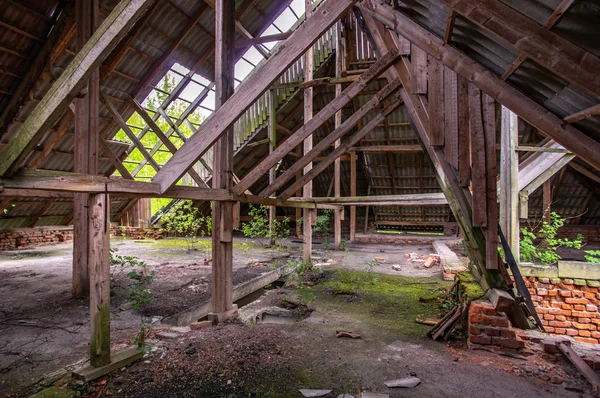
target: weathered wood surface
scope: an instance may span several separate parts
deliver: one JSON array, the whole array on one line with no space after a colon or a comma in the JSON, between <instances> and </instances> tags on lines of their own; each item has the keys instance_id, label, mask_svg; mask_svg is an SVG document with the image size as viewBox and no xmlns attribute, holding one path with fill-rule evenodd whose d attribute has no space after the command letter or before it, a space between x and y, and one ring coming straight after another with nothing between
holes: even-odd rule
<instances>
[{"instance_id":1,"label":"weathered wood surface","mask_svg":"<svg viewBox=\"0 0 600 398\"><path fill-rule=\"evenodd\" d=\"M288 153L292 150L327 120L333 116L337 112L356 95L362 91L373 79L387 69L398 57L398 50L392 50L380 59L362 74L360 78L351 84L344 90L340 96L337 96L330 102L313 118L305 122L303 126L284 142L279 145L276 150L245 176L234 188L234 193L239 194L247 189Z\"/></svg>"},{"instance_id":2,"label":"weathered wood surface","mask_svg":"<svg viewBox=\"0 0 600 398\"><path fill-rule=\"evenodd\" d=\"M447 5L472 22L477 24L514 47L529 58L568 81L575 84L597 98L600 98L600 77L597 72L600 68L600 58L540 25L499 0L441 0Z\"/></svg>"},{"instance_id":3,"label":"weathered wood surface","mask_svg":"<svg viewBox=\"0 0 600 398\"><path fill-rule=\"evenodd\" d=\"M552 138L593 166L600 169L600 143L570 125L566 125L562 120L515 88L503 81L486 68L424 28L405 15L380 2L369 1L370 5L366 12L373 11L374 15L384 24L407 38L450 68L474 84L482 90L548 136Z\"/></svg>"},{"instance_id":4,"label":"weathered wood surface","mask_svg":"<svg viewBox=\"0 0 600 398\"><path fill-rule=\"evenodd\" d=\"M472 201L472 225L478 227L483 227L487 226L487 206L486 183L487 170L486 165L486 147L482 108L481 92L478 88L471 84L469 87L469 103L471 155L472 157L472 176L471 180L473 200Z\"/></svg>"},{"instance_id":5,"label":"weathered wood surface","mask_svg":"<svg viewBox=\"0 0 600 398\"><path fill-rule=\"evenodd\" d=\"M429 129L430 143L434 146L444 146L444 115L445 111L444 106L444 67L439 61L432 57L428 57L428 72L429 76L428 87L428 101Z\"/></svg>"},{"instance_id":6,"label":"weathered wood surface","mask_svg":"<svg viewBox=\"0 0 600 398\"><path fill-rule=\"evenodd\" d=\"M305 263L310 263L312 259L312 225L316 220L316 212L310 209L303 209L303 233L304 237L303 252L303 259ZM312 87L305 87L303 93L304 97L303 104L303 122L305 126L313 117L313 107L314 109L313 97L314 91ZM304 55L304 81L308 82L313 79L314 55L312 48L309 48ZM313 149L313 137L312 132L305 137L303 144L303 152L305 157ZM312 181L302 187L302 197L307 198L312 197L313 191ZM311 18L313 11L312 0L305 0L305 16L307 19ZM312 168L312 161L308 161L304 166L303 173L305 176Z\"/></svg>"},{"instance_id":7,"label":"weathered wood surface","mask_svg":"<svg viewBox=\"0 0 600 398\"><path fill-rule=\"evenodd\" d=\"M159 183L163 192L178 181L188 168L228 129L251 104L255 102L274 81L342 15L354 4L356 0L340 0L333 2L326 2L290 36L266 62L252 74L252 76L239 86L235 92L220 109L216 111L190 139L177 152L154 178L155 182Z\"/></svg>"},{"instance_id":8,"label":"weathered wood surface","mask_svg":"<svg viewBox=\"0 0 600 398\"><path fill-rule=\"evenodd\" d=\"M276 190L281 188L284 184L295 176L295 174L308 164L346 134L370 112L382 103L401 86L398 80L387 85L349 118L344 121L341 125L321 140L313 149L306 153L300 158L271 184L260 193L261 196L271 196Z\"/></svg>"},{"instance_id":9,"label":"weathered wood surface","mask_svg":"<svg viewBox=\"0 0 600 398\"><path fill-rule=\"evenodd\" d=\"M152 4L154 0L121 0L118 4L94 33L90 39L48 91L20 128L3 152L0 161L0 176L9 175L15 172L29 152L39 141L42 135L47 131L86 84L89 77L142 13Z\"/></svg>"}]
</instances>

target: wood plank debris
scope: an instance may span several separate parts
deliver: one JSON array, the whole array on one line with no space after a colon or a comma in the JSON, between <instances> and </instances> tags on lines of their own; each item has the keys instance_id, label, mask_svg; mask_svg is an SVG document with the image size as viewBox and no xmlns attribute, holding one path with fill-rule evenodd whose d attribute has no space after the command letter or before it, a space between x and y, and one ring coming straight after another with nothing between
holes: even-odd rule
<instances>
[{"instance_id":1,"label":"wood plank debris","mask_svg":"<svg viewBox=\"0 0 600 398\"><path fill-rule=\"evenodd\" d=\"M561 351L573 364L588 381L592 386L592 392L595 397L600 397L600 378L587 364L584 360L575 353L570 346L570 342L566 340L557 343L557 346Z\"/></svg>"}]
</instances>

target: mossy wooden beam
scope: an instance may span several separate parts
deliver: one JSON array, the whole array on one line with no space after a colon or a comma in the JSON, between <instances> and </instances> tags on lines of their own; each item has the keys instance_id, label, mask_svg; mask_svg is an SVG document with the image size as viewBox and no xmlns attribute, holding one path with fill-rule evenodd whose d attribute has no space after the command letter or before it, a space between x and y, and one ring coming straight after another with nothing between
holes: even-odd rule
<instances>
[{"instance_id":1,"label":"mossy wooden beam","mask_svg":"<svg viewBox=\"0 0 600 398\"><path fill-rule=\"evenodd\" d=\"M93 72L127 32L140 15L152 4L154 0L121 0L100 26L58 79L54 83L47 93L23 124L3 152L0 161L0 176L5 176L14 173L29 152L39 141L44 133L48 130L86 84L88 79Z\"/></svg>"}]
</instances>

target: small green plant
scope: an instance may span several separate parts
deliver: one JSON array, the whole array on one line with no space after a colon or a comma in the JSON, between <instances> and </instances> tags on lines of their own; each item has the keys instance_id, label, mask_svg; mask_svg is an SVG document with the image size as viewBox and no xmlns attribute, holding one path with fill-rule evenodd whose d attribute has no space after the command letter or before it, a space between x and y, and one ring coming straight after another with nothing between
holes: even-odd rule
<instances>
[{"instance_id":1,"label":"small green plant","mask_svg":"<svg viewBox=\"0 0 600 398\"><path fill-rule=\"evenodd\" d=\"M306 306L315 299L315 296L310 287L300 284L299 288L298 286L297 292L299 299L300 303Z\"/></svg>"},{"instance_id":2,"label":"small green plant","mask_svg":"<svg viewBox=\"0 0 600 398\"><path fill-rule=\"evenodd\" d=\"M332 218L334 214L334 209L326 209L322 210L321 214L316 216L316 224L313 228L313 232L318 232L329 233L331 229L330 228Z\"/></svg>"},{"instance_id":3,"label":"small green plant","mask_svg":"<svg viewBox=\"0 0 600 398\"><path fill-rule=\"evenodd\" d=\"M366 269L371 279L371 283L374 285L376 285L378 281L378 278L376 278L373 272L374 267L380 266L380 264L379 262L375 260L372 260L367 263L367 265Z\"/></svg>"},{"instance_id":4,"label":"small green plant","mask_svg":"<svg viewBox=\"0 0 600 398\"><path fill-rule=\"evenodd\" d=\"M11 210L10 209L15 207L16 206L15 204L11 204L10 207L11 208L6 208L2 209L2 212L5 214L9 214L7 213Z\"/></svg>"},{"instance_id":5,"label":"small green plant","mask_svg":"<svg viewBox=\"0 0 600 398\"><path fill-rule=\"evenodd\" d=\"M120 227L121 233L121 235L123 238L126 237L127 233L127 227L123 225Z\"/></svg>"},{"instance_id":6,"label":"small green plant","mask_svg":"<svg viewBox=\"0 0 600 398\"><path fill-rule=\"evenodd\" d=\"M115 277L123 272L127 272L127 276L129 280L126 299L131 305L133 309L137 310L144 304L153 302L155 298L150 289L150 286L156 278L156 273L154 270L148 271L147 264L134 256L125 256L117 254L117 249L110 249L110 260L111 270L110 275L111 279L111 291L115 281ZM134 337L133 342L137 345L139 350L145 353L151 352L151 347L146 341L150 328L146 323L142 316L141 321L140 328Z\"/></svg>"},{"instance_id":7,"label":"small green plant","mask_svg":"<svg viewBox=\"0 0 600 398\"><path fill-rule=\"evenodd\" d=\"M325 250L329 250L331 245L329 241L327 236L326 235L325 240L322 244L323 249Z\"/></svg>"},{"instance_id":8,"label":"small green plant","mask_svg":"<svg viewBox=\"0 0 600 398\"><path fill-rule=\"evenodd\" d=\"M525 228L521 228L520 247L520 253L521 261L531 262L535 259L539 259L542 264L553 264L562 258L557 252L558 247L564 247L580 249L583 241L583 237L580 233L575 240L561 239L557 237L557 232L564 224L564 220L556 213L552 211L550 223L543 221L537 235L531 231Z\"/></svg>"},{"instance_id":9,"label":"small green plant","mask_svg":"<svg viewBox=\"0 0 600 398\"><path fill-rule=\"evenodd\" d=\"M246 257L249 251L250 247L250 245L248 243L244 242L243 241L240 245L241 248L243 252L244 257L245 255Z\"/></svg>"},{"instance_id":10,"label":"small green plant","mask_svg":"<svg viewBox=\"0 0 600 398\"><path fill-rule=\"evenodd\" d=\"M242 224L241 229L244 236L254 239L258 239L259 243L264 247L266 241L271 241L275 242L280 241L279 247L283 248L284 243L290 233L289 225L290 221L289 217L285 217L281 220L274 219L273 231L270 227L268 217L268 210L266 205L260 205L258 206L250 205L249 214L253 219L249 222Z\"/></svg>"},{"instance_id":11,"label":"small green plant","mask_svg":"<svg viewBox=\"0 0 600 398\"><path fill-rule=\"evenodd\" d=\"M587 262L596 263L600 263L600 250L586 250L585 253L585 258Z\"/></svg>"},{"instance_id":12,"label":"small green plant","mask_svg":"<svg viewBox=\"0 0 600 398\"><path fill-rule=\"evenodd\" d=\"M341 239L339 247L340 250L344 251L348 251L348 239Z\"/></svg>"},{"instance_id":13,"label":"small green plant","mask_svg":"<svg viewBox=\"0 0 600 398\"><path fill-rule=\"evenodd\" d=\"M195 250L195 244L199 241L198 237L203 237L210 234L212 230L212 218L209 216L203 216L198 208L194 206L192 200L188 200L181 203L167 213L162 218L162 227L170 233L172 233L176 236L183 236L186 240L187 246L187 250L191 251Z\"/></svg>"}]
</instances>

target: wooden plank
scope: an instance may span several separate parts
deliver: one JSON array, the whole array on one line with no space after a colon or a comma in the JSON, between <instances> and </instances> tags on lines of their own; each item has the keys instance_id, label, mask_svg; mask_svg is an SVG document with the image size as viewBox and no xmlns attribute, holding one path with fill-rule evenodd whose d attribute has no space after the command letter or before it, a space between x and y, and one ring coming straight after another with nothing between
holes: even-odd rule
<instances>
[{"instance_id":1,"label":"wooden plank","mask_svg":"<svg viewBox=\"0 0 600 398\"><path fill-rule=\"evenodd\" d=\"M596 73L600 68L600 58L545 28L499 0L487 0L483 2L476 0L441 0L447 5L466 18L480 26L513 46L523 54L571 83L575 84L595 97L600 99L600 76Z\"/></svg>"},{"instance_id":2,"label":"wooden plank","mask_svg":"<svg viewBox=\"0 0 600 398\"><path fill-rule=\"evenodd\" d=\"M344 90L340 96L336 97L330 102L313 118L308 121L283 143L258 166L246 175L234 188L234 193L239 194L248 188L278 162L288 153L338 111L356 95L362 91L374 77L380 74L391 65L398 56L398 51L392 51L382 57L374 64L357 80L351 84Z\"/></svg>"},{"instance_id":3,"label":"wooden plank","mask_svg":"<svg viewBox=\"0 0 600 398\"><path fill-rule=\"evenodd\" d=\"M457 13L453 9L449 9L446 27L444 35L444 38L445 42L449 42L451 39L456 19Z\"/></svg>"},{"instance_id":4,"label":"wooden plank","mask_svg":"<svg viewBox=\"0 0 600 398\"><path fill-rule=\"evenodd\" d=\"M260 193L261 196L270 196L278 189L282 187L286 182L293 178L295 174L312 161L316 159L318 155L329 148L350 131L356 125L370 112L381 104L399 88L400 84L396 81L387 85L350 117L332 132L323 138L313 149L306 153L300 158L271 184ZM280 150L280 156L284 152Z\"/></svg>"},{"instance_id":5,"label":"wooden plank","mask_svg":"<svg viewBox=\"0 0 600 398\"><path fill-rule=\"evenodd\" d=\"M515 150L518 143L518 116L506 108L502 106L501 141L501 147L499 203L500 203L500 223L501 227L515 258L520 258L519 253L519 216L518 207L519 203L518 174L518 156Z\"/></svg>"},{"instance_id":6,"label":"wooden plank","mask_svg":"<svg viewBox=\"0 0 600 398\"><path fill-rule=\"evenodd\" d=\"M153 0L121 0L96 31L90 39L48 91L44 97L28 117L4 151L0 163L0 176L8 175L15 172L31 149L37 145L42 135L47 131L86 84L87 80L93 72L140 15L149 7Z\"/></svg>"},{"instance_id":7,"label":"wooden plank","mask_svg":"<svg viewBox=\"0 0 600 398\"><path fill-rule=\"evenodd\" d=\"M90 364L96 368L110 363L110 273L109 245L110 223L108 219L110 212L110 200L107 194L90 195L89 202L88 262L90 279L90 313L91 323Z\"/></svg>"},{"instance_id":8,"label":"wooden plank","mask_svg":"<svg viewBox=\"0 0 600 398\"><path fill-rule=\"evenodd\" d=\"M545 29L550 29L560 22L565 13L567 13L572 6L580 0L562 0L560 4L556 7L552 14L544 24Z\"/></svg>"},{"instance_id":9,"label":"wooden plank","mask_svg":"<svg viewBox=\"0 0 600 398\"><path fill-rule=\"evenodd\" d=\"M268 114L269 120L268 131L269 153L271 153L276 149L277 126L277 98L275 90L270 90L268 98ZM276 207L273 206L269 206L269 230L271 234L270 241L271 246L275 245L275 236L276 232L275 227ZM269 171L269 185L273 184L276 178L276 168L272 167Z\"/></svg>"},{"instance_id":10,"label":"wooden plank","mask_svg":"<svg viewBox=\"0 0 600 398\"><path fill-rule=\"evenodd\" d=\"M495 103L493 99L486 94L482 94L483 126L484 126L485 142L486 198L487 202L487 227L485 232L486 236L486 269L498 269L498 259L499 261L498 248L499 243L498 234L498 216L497 193L497 165L496 142Z\"/></svg>"},{"instance_id":11,"label":"wooden plank","mask_svg":"<svg viewBox=\"0 0 600 398\"><path fill-rule=\"evenodd\" d=\"M270 85L307 49L344 13L354 4L356 0L341 0L323 4L312 17L306 20L275 52L265 63L252 74L252 78L248 79L240 85L234 94L227 100L227 104L216 111L188 141L180 149L154 178L164 192L174 184L195 161L228 129L251 104L255 102Z\"/></svg>"},{"instance_id":12,"label":"wooden plank","mask_svg":"<svg viewBox=\"0 0 600 398\"><path fill-rule=\"evenodd\" d=\"M416 153L423 152L423 149L421 145L375 145L371 146L355 146L349 149L349 151L363 152L372 153Z\"/></svg>"},{"instance_id":13,"label":"wooden plank","mask_svg":"<svg viewBox=\"0 0 600 398\"><path fill-rule=\"evenodd\" d=\"M552 189L551 180L546 180L543 184L543 214L542 219L550 225L551 219L551 211L552 195L551 193Z\"/></svg>"},{"instance_id":14,"label":"wooden plank","mask_svg":"<svg viewBox=\"0 0 600 398\"><path fill-rule=\"evenodd\" d=\"M327 168L332 163L343 154L347 152L355 144L370 132L394 110L401 104L397 100L383 111L382 111L345 142L335 149L322 160L308 173L288 187L279 197L283 199L287 199L291 197L294 192ZM352 175L352 168L357 166L352 163L356 161L356 151L350 152L351 173ZM352 179L351 181L351 193L352 191ZM341 200L343 198L335 198Z\"/></svg>"},{"instance_id":15,"label":"wooden plank","mask_svg":"<svg viewBox=\"0 0 600 398\"><path fill-rule=\"evenodd\" d=\"M316 220L316 212L310 209L303 209L303 233L304 237L303 252L303 259L305 263L310 263L312 259L312 225ZM303 100L303 119L304 127L313 117L313 87L306 87L303 92L304 97ZM304 81L307 82L313 80L314 55L312 47L309 47L304 55ZM312 131L303 141L303 149L304 157L311 152L313 145ZM312 181L302 186L302 194L303 198L308 198L312 197L313 190ZM305 0L305 16L308 21L312 17L313 10L312 0ZM303 174L306 175L312 168L312 162L308 162L303 169Z\"/></svg>"},{"instance_id":16,"label":"wooden plank","mask_svg":"<svg viewBox=\"0 0 600 398\"><path fill-rule=\"evenodd\" d=\"M481 91L471 83L469 89L470 138L471 145L472 167L472 186L473 200L472 219L473 226L482 227L487 226L487 217L488 213L487 208L486 179L486 145L482 110Z\"/></svg>"},{"instance_id":17,"label":"wooden plank","mask_svg":"<svg viewBox=\"0 0 600 398\"><path fill-rule=\"evenodd\" d=\"M458 106L458 83L456 73L446 67L444 67L444 152L446 160L455 170L459 170L459 129Z\"/></svg>"},{"instance_id":18,"label":"wooden plank","mask_svg":"<svg viewBox=\"0 0 600 398\"><path fill-rule=\"evenodd\" d=\"M351 152L350 171L350 196L356 196L357 187L356 184L356 163L357 159L356 152ZM350 206L350 237L349 241L354 242L356 238L356 206Z\"/></svg>"},{"instance_id":19,"label":"wooden plank","mask_svg":"<svg viewBox=\"0 0 600 398\"><path fill-rule=\"evenodd\" d=\"M433 57L428 57L428 73L429 77L428 86L428 100L429 132L431 145L444 147L444 66Z\"/></svg>"},{"instance_id":20,"label":"wooden plank","mask_svg":"<svg viewBox=\"0 0 600 398\"><path fill-rule=\"evenodd\" d=\"M479 88L517 114L526 121L573 152L590 164L600 169L600 159L597 155L600 151L600 143L578 130L569 125L565 125L562 120L522 93L497 77L486 68L413 21L408 17L384 4L368 0L369 8L365 12L373 11L383 23L403 35L441 61L447 66L473 83ZM506 32L511 31L505 28Z\"/></svg>"},{"instance_id":21,"label":"wooden plank","mask_svg":"<svg viewBox=\"0 0 600 398\"><path fill-rule=\"evenodd\" d=\"M336 59L335 70L336 78L341 78L344 68L344 62L346 57L344 41L342 35L342 22L338 21L336 25ZM340 249L342 236L342 226L343 210L334 212L334 249ZM341 195L341 162L339 158L334 160L334 176L333 180L334 184L334 197L339 198ZM335 115L334 123L335 130L339 129L342 124L343 113L340 109ZM336 97L341 96L343 89L342 84L337 84L335 87L335 93ZM337 149L341 144L341 138L335 139L334 148Z\"/></svg>"},{"instance_id":22,"label":"wooden plank","mask_svg":"<svg viewBox=\"0 0 600 398\"><path fill-rule=\"evenodd\" d=\"M427 53L419 47L412 45L411 48L411 59L412 71L411 75L412 79L412 86L413 94L427 94L428 67L427 62Z\"/></svg>"},{"instance_id":23,"label":"wooden plank","mask_svg":"<svg viewBox=\"0 0 600 398\"><path fill-rule=\"evenodd\" d=\"M465 188L469 187L471 175L471 161L469 124L468 91L468 82L463 76L458 76L457 96L458 100L458 151L459 149L458 177L460 186Z\"/></svg>"},{"instance_id":24,"label":"wooden plank","mask_svg":"<svg viewBox=\"0 0 600 398\"><path fill-rule=\"evenodd\" d=\"M104 138L99 139L99 146L102 152L106 155L113 166L118 170L122 177L126 179L133 180L133 176L129 173L128 169L124 166L120 159L116 157L108 145Z\"/></svg>"},{"instance_id":25,"label":"wooden plank","mask_svg":"<svg viewBox=\"0 0 600 398\"><path fill-rule=\"evenodd\" d=\"M255 45L261 44L284 40L290 36L292 32L284 32L280 33L257 37L242 39L238 39L235 44L236 49L247 49L252 46L257 46Z\"/></svg>"},{"instance_id":26,"label":"wooden plank","mask_svg":"<svg viewBox=\"0 0 600 398\"><path fill-rule=\"evenodd\" d=\"M43 147L42 151L32 156L28 164L28 168L39 168L43 163L46 159L54 147L62 138L67 133L68 129L73 121L74 117L73 113L69 109L67 114L62 119L55 133L51 134L45 139L43 143Z\"/></svg>"}]
</instances>

